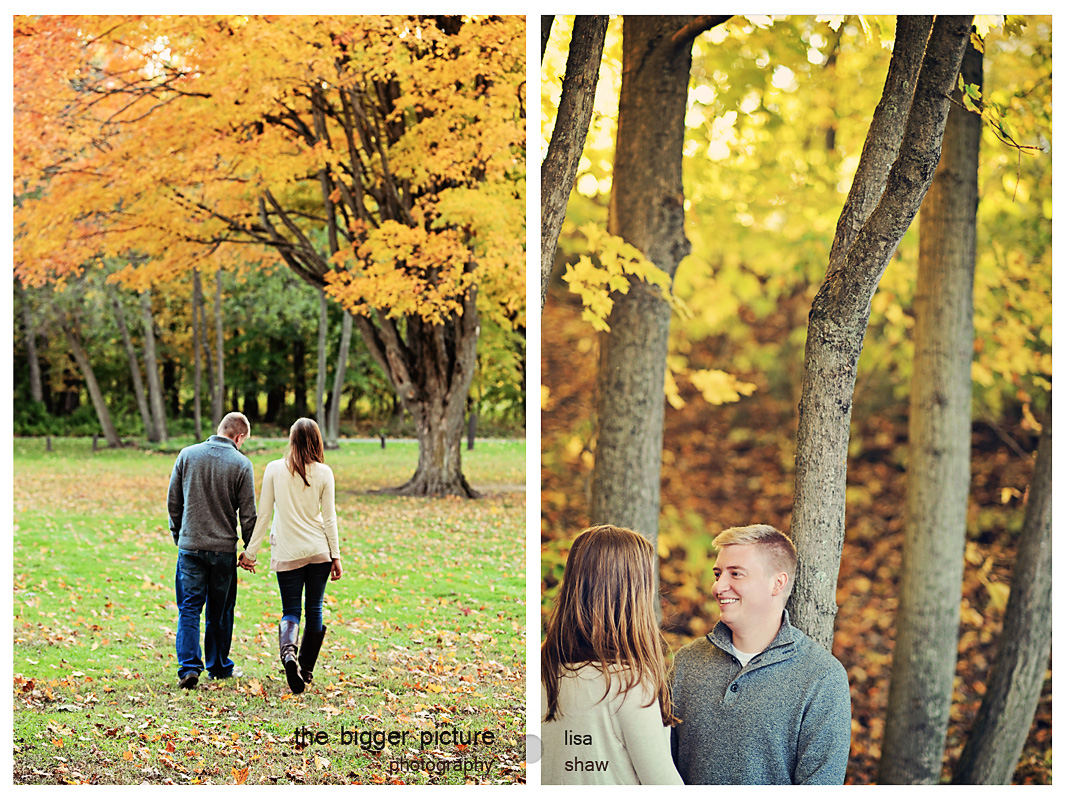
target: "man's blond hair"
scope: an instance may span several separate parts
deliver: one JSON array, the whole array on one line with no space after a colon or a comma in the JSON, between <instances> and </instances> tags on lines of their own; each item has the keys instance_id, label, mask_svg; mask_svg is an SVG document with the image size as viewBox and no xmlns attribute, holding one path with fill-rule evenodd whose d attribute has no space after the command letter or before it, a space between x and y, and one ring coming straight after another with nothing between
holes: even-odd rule
<instances>
[{"instance_id":1,"label":"man's blond hair","mask_svg":"<svg viewBox=\"0 0 1067 800\"><path fill-rule=\"evenodd\" d=\"M712 545L717 551L731 545L757 545L765 556L772 573L785 572L790 577L785 597L786 601L792 590L796 572L797 558L795 546L789 537L772 526L764 524L754 524L749 526L729 528L723 531L713 539Z\"/></svg>"},{"instance_id":2,"label":"man's blond hair","mask_svg":"<svg viewBox=\"0 0 1067 800\"><path fill-rule=\"evenodd\" d=\"M217 435L223 436L234 440L239 435L243 435L247 437L250 433L250 423L243 413L234 411L225 415L219 425L217 431Z\"/></svg>"}]
</instances>

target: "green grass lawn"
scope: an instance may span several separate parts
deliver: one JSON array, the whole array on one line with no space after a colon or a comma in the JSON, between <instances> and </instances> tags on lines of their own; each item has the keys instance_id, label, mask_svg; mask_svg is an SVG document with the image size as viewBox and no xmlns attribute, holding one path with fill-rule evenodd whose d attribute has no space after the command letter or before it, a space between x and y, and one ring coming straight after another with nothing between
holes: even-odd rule
<instances>
[{"instance_id":1,"label":"green grass lawn","mask_svg":"<svg viewBox=\"0 0 1067 800\"><path fill-rule=\"evenodd\" d=\"M44 440L18 439L14 450L13 625L14 782L18 784L359 783L512 783L525 781L525 645L524 484L525 446L522 442L480 441L462 456L468 481L486 494L479 500L403 498L374 492L410 478L418 456L415 443L347 444L325 456L335 475L344 578L327 586L325 617L328 633L312 685L300 696L290 695L278 658L277 636L280 602L274 573L240 571L232 659L244 669L244 678L213 682L204 672L195 692L176 687L174 572L176 551L167 527L165 499L174 453L130 448L92 451L90 439L53 440L53 452L46 452ZM246 451L254 463L258 491L264 466L284 453L284 442L252 441Z\"/></svg>"}]
</instances>

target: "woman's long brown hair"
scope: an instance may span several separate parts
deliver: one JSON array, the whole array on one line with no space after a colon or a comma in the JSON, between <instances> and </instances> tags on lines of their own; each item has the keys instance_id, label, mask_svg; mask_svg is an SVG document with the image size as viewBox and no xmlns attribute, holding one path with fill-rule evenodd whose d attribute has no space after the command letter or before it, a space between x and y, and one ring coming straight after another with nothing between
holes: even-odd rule
<instances>
[{"instance_id":1,"label":"woman's long brown hair","mask_svg":"<svg viewBox=\"0 0 1067 800\"><path fill-rule=\"evenodd\" d=\"M609 525L599 525L587 529L577 536L569 552L559 594L549 620L546 636L541 648L541 674L548 698L548 708L544 721L553 721L559 713L558 702L561 675L566 666L596 665L605 673L605 698L611 688L611 667L617 667L624 694L641 685L650 687L658 700L664 725L675 724L679 720L673 715L664 652L666 645L658 626L655 613L654 550L648 541L634 531Z\"/></svg>"},{"instance_id":2,"label":"woman's long brown hair","mask_svg":"<svg viewBox=\"0 0 1067 800\"><path fill-rule=\"evenodd\" d=\"M284 459L285 463L291 474L299 474L306 486L311 486L306 476L308 465L314 462L324 463L324 453L323 444L319 428L316 422L308 418L300 418L290 427L289 446Z\"/></svg>"}]
</instances>

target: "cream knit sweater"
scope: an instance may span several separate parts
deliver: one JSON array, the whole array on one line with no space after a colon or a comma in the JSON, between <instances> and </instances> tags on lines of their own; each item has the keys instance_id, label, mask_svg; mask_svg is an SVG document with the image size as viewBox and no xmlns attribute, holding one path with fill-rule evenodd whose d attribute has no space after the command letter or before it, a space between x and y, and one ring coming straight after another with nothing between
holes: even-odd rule
<instances>
[{"instance_id":1,"label":"cream knit sweater","mask_svg":"<svg viewBox=\"0 0 1067 800\"><path fill-rule=\"evenodd\" d=\"M335 489L333 471L321 461L309 464L306 471L310 485L306 486L299 475L290 473L283 459L268 464L264 472L258 510L258 518L250 541L245 551L246 556L254 560L266 536L268 524L270 520L271 570L285 571L299 568L309 563L324 563L340 557L337 520L335 510Z\"/></svg>"},{"instance_id":2,"label":"cream knit sweater","mask_svg":"<svg viewBox=\"0 0 1067 800\"><path fill-rule=\"evenodd\" d=\"M588 784L682 784L671 758L670 729L663 726L659 704L645 685L635 687L625 694L621 692L622 676L612 668L610 688L606 697L604 674L598 666L585 665L575 669L568 664L560 679L557 716L551 723L543 721L548 703L545 685L541 684L541 736L544 750L541 771L542 785Z\"/></svg>"}]
</instances>

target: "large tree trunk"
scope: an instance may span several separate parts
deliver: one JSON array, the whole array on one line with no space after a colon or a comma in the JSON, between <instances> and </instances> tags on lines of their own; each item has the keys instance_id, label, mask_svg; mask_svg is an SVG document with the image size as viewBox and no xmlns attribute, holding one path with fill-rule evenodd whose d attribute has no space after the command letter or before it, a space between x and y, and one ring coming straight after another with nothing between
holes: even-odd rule
<instances>
[{"instance_id":1,"label":"large tree trunk","mask_svg":"<svg viewBox=\"0 0 1067 800\"><path fill-rule=\"evenodd\" d=\"M150 294L147 290L140 294L144 332L145 363L146 381L148 390L149 404L158 437L157 441L166 441L168 437L166 425L166 417L157 363L157 353Z\"/></svg>"},{"instance_id":2,"label":"large tree trunk","mask_svg":"<svg viewBox=\"0 0 1067 800\"><path fill-rule=\"evenodd\" d=\"M225 383L224 334L222 300L222 283L223 269L217 269L215 278L215 317L216 339L216 358L217 374L215 392L212 405L213 417L213 428L217 428L224 416L225 394Z\"/></svg>"},{"instance_id":3,"label":"large tree trunk","mask_svg":"<svg viewBox=\"0 0 1067 800\"><path fill-rule=\"evenodd\" d=\"M327 374L326 352L328 325L328 305L325 290L320 287L319 292L320 303L319 310L319 320L317 350L317 370L315 403L316 411L316 421L321 431L325 432L327 427L327 410L325 401Z\"/></svg>"},{"instance_id":4,"label":"large tree trunk","mask_svg":"<svg viewBox=\"0 0 1067 800\"><path fill-rule=\"evenodd\" d=\"M404 408L413 418L419 445L419 459L415 474L403 485L391 491L410 496L442 496L455 495L473 498L479 496L462 474L461 447L465 404L476 365L476 351L480 328L474 288L463 298L462 313L452 315L441 324L431 324L416 316L408 316L403 334L394 320L378 314L376 324L365 316L356 317L364 343L393 385Z\"/></svg>"},{"instance_id":5,"label":"large tree trunk","mask_svg":"<svg viewBox=\"0 0 1067 800\"><path fill-rule=\"evenodd\" d=\"M200 315L201 305L201 283L198 269L194 268L192 282L193 287L192 310L192 328L194 359L194 391L193 395L194 429L197 442L203 439L202 430L202 413L201 400L202 378L202 367L200 341L200 327L203 321Z\"/></svg>"},{"instance_id":6,"label":"large tree trunk","mask_svg":"<svg viewBox=\"0 0 1067 800\"><path fill-rule=\"evenodd\" d=\"M609 17L577 15L575 19L557 116L546 156L541 167L541 305L543 309L557 243L589 127L604 40ZM542 32L542 57L547 35L544 26Z\"/></svg>"},{"instance_id":7,"label":"large tree trunk","mask_svg":"<svg viewBox=\"0 0 1067 800\"><path fill-rule=\"evenodd\" d=\"M113 286L107 285L107 290L116 314L116 319L127 355L136 402L140 414L147 439L151 442L159 441L148 405L138 357L129 332L121 302Z\"/></svg>"},{"instance_id":8,"label":"large tree trunk","mask_svg":"<svg viewBox=\"0 0 1067 800\"><path fill-rule=\"evenodd\" d=\"M1012 779L1038 704L1049 663L1052 638L1052 402L1050 396L1048 414L1043 428L1029 489L1025 517L1016 555L1010 596L987 690L953 777L953 784L1008 784Z\"/></svg>"},{"instance_id":9,"label":"large tree trunk","mask_svg":"<svg viewBox=\"0 0 1067 800\"><path fill-rule=\"evenodd\" d=\"M70 350L82 374L104 436L109 447L122 447L102 393L88 357L82 345L77 331L72 321L62 314L59 320L60 326L67 339Z\"/></svg>"},{"instance_id":10,"label":"large tree trunk","mask_svg":"<svg viewBox=\"0 0 1067 800\"><path fill-rule=\"evenodd\" d=\"M688 16L625 16L623 24L623 63L616 148L608 224L610 232L626 240L672 278L681 259L691 251L683 229L682 145L691 59L691 41L676 47L670 37L693 19ZM628 294L616 296L608 322L611 331L601 334L596 397L597 440L593 472L590 523L609 523L634 529L655 544L658 534L661 456L663 435L665 370L671 310L657 286L633 280Z\"/></svg>"},{"instance_id":11,"label":"large tree trunk","mask_svg":"<svg viewBox=\"0 0 1067 800\"><path fill-rule=\"evenodd\" d=\"M973 291L981 118L955 104L948 115L940 161L920 212L920 251L915 306L914 365L911 385L905 536L886 726L878 772L878 783L907 784L935 784L940 781L957 657L968 495L970 478L971 366L973 351ZM965 82L981 85L982 56L969 45L962 65Z\"/></svg>"},{"instance_id":12,"label":"large tree trunk","mask_svg":"<svg viewBox=\"0 0 1067 800\"><path fill-rule=\"evenodd\" d=\"M30 382L31 398L34 402L43 403L44 399L43 385L37 346L37 331L27 294L16 280L15 285L22 300L21 306L24 328L24 333Z\"/></svg>"},{"instance_id":13,"label":"large tree trunk","mask_svg":"<svg viewBox=\"0 0 1067 800\"><path fill-rule=\"evenodd\" d=\"M922 61L912 95L908 81L903 81L886 108L909 108L902 138L896 127L873 120L856 175L865 181L862 191L849 194L865 197L878 190L880 174L868 171L863 161L873 159L876 143L901 143L877 204L865 219L861 209L855 227L839 225L838 234L852 243L834 249L825 279L814 300L809 318L798 426L792 532L799 558L795 589L789 600L790 613L797 626L829 649L832 643L836 606L836 590L845 522L845 493L849 429L857 365L869 319L870 301L893 253L917 212L939 161L942 136L963 53L969 37L972 17L938 16L927 42L919 30L909 30L904 17L898 18L898 36L892 60L903 65ZM847 205L842 217L855 213ZM895 90L887 79L886 91Z\"/></svg>"},{"instance_id":14,"label":"large tree trunk","mask_svg":"<svg viewBox=\"0 0 1067 800\"><path fill-rule=\"evenodd\" d=\"M339 447L340 409L342 398L353 326L353 315L346 310L343 317L342 333L334 376L334 384L327 414L327 425L325 446L330 449L335 449Z\"/></svg>"}]
</instances>

